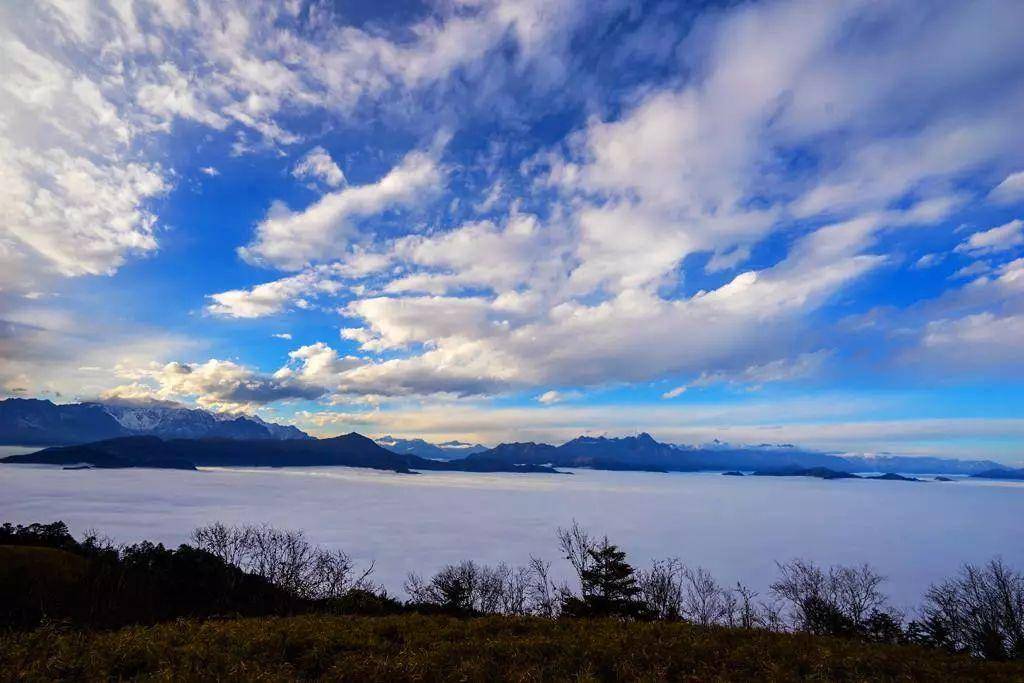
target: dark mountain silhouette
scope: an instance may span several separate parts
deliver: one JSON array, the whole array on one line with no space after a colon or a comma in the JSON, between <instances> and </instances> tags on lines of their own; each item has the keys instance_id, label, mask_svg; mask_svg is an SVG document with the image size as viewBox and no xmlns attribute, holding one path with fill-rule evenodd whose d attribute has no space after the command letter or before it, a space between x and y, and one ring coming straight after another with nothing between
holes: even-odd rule
<instances>
[{"instance_id":1,"label":"dark mountain silhouette","mask_svg":"<svg viewBox=\"0 0 1024 683\"><path fill-rule=\"evenodd\" d=\"M523 443L502 444L490 450L470 456L468 460L496 460L521 463L549 463L557 467L574 467L613 470L672 471L698 471L724 469L756 469L763 466L775 467L824 463L841 466L846 464L840 459L832 456L787 449L768 451L747 451L729 448L685 448L658 442L647 433L632 437L614 438L581 436L557 447L545 444Z\"/></svg>"},{"instance_id":2,"label":"dark mountain silhouette","mask_svg":"<svg viewBox=\"0 0 1024 683\"><path fill-rule=\"evenodd\" d=\"M863 477L867 479L889 481L919 482L924 480L922 480L915 477L910 477L894 473L887 473L882 475Z\"/></svg>"},{"instance_id":3,"label":"dark mountain silhouette","mask_svg":"<svg viewBox=\"0 0 1024 683\"><path fill-rule=\"evenodd\" d=\"M829 480L838 479L857 479L862 478L857 475L846 472L838 471L827 468L817 467L812 468L784 468L753 472L754 476L811 477Z\"/></svg>"},{"instance_id":4,"label":"dark mountain silhouette","mask_svg":"<svg viewBox=\"0 0 1024 683\"><path fill-rule=\"evenodd\" d=\"M1013 468L994 468L971 475L975 478L997 479L1004 480L1024 480L1024 468L1015 469Z\"/></svg>"},{"instance_id":5,"label":"dark mountain silhouette","mask_svg":"<svg viewBox=\"0 0 1024 683\"><path fill-rule=\"evenodd\" d=\"M0 401L0 444L35 445L81 444L124 436L150 435L165 438L220 438L254 440L261 439L309 439L308 435L294 427L267 423L257 417L216 415L203 410L171 405L128 405L95 403L55 404L48 400L12 398Z\"/></svg>"},{"instance_id":6,"label":"dark mountain silhouette","mask_svg":"<svg viewBox=\"0 0 1024 683\"><path fill-rule=\"evenodd\" d=\"M58 406L47 400L10 398L0 402L0 443L21 445L78 443L94 441L125 435L126 431L116 420L99 406L92 404L73 404Z\"/></svg>"},{"instance_id":7,"label":"dark mountain silhouette","mask_svg":"<svg viewBox=\"0 0 1024 683\"><path fill-rule=\"evenodd\" d=\"M188 469L199 466L252 467L324 466L341 466L362 467L407 473L413 471L528 472L555 473L553 468L534 465L511 465L492 461L472 462L464 461L446 462L430 460L407 454L397 454L380 447L370 439L355 433L327 439L255 440L220 439L162 439L150 436L123 437L86 444L48 448L34 453L10 456L0 462L49 464L69 466L87 464L102 468L125 467L146 467Z\"/></svg>"},{"instance_id":8,"label":"dark mountain silhouette","mask_svg":"<svg viewBox=\"0 0 1024 683\"><path fill-rule=\"evenodd\" d=\"M972 473L998 468L999 464L989 461L967 461L925 457L921 458L892 456L866 457L841 456L801 449L790 445L731 446L717 441L703 446L682 446L658 442L647 433L635 436L618 438L582 436L558 446L530 442L502 444L492 449L469 456L467 460L513 463L548 464L555 466L612 470L664 471L767 471L824 468L840 472L890 472L948 474Z\"/></svg>"}]
</instances>

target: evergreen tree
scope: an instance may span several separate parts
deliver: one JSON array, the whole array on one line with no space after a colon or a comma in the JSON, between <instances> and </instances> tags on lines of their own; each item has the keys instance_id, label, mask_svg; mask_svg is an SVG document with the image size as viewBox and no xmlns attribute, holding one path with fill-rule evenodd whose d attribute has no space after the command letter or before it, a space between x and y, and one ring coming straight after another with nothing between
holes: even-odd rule
<instances>
[{"instance_id":1,"label":"evergreen tree","mask_svg":"<svg viewBox=\"0 0 1024 683\"><path fill-rule=\"evenodd\" d=\"M605 539L599 544L586 549L588 562L581 568L580 575L582 597L566 596L563 600L563 613L569 616L614 616L639 618L645 615L646 609L640 598L640 590L634 568L627 562L625 552Z\"/></svg>"}]
</instances>

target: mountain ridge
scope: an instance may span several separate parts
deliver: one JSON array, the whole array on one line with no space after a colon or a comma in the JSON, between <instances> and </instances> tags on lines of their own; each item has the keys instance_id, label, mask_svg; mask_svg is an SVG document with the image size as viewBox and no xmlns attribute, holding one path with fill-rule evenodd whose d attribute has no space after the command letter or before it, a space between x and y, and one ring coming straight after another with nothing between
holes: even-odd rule
<instances>
[{"instance_id":1,"label":"mountain ridge","mask_svg":"<svg viewBox=\"0 0 1024 683\"><path fill-rule=\"evenodd\" d=\"M387 435L374 439L377 444L396 453L405 453L436 460L452 460L461 458L489 449L485 446L458 441L450 441L439 443L433 443L420 438L404 439Z\"/></svg>"},{"instance_id":2,"label":"mountain ridge","mask_svg":"<svg viewBox=\"0 0 1024 683\"><path fill-rule=\"evenodd\" d=\"M703 446L683 446L656 441L649 433L625 437L581 436L556 446L531 442L519 443L504 443L486 451L470 455L468 459L492 460L528 464L550 464L554 467L677 472L748 470L763 471L823 468L841 472L869 472L921 474L958 474L969 475L988 470L1007 469L996 462L984 460L960 460L929 457L891 456L841 456L785 445L734 446L717 441Z\"/></svg>"}]
</instances>

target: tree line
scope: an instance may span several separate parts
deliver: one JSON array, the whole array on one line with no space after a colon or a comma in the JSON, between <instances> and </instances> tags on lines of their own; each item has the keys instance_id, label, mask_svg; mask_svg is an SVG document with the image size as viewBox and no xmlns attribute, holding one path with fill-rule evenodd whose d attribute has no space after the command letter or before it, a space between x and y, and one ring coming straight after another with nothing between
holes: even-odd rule
<instances>
[{"instance_id":1,"label":"tree line","mask_svg":"<svg viewBox=\"0 0 1024 683\"><path fill-rule=\"evenodd\" d=\"M910 616L891 607L883 591L885 578L868 565L823 567L801 559L778 564L778 576L763 596L744 585L724 586L705 568L689 566L677 558L657 560L644 569L631 566L625 552L606 537L594 536L576 523L557 531L558 546L576 581L556 581L552 563L534 556L525 566L486 565L471 561L448 565L429 577L411 573L405 584L406 599L400 600L372 581L373 566L359 567L345 552L317 547L303 533L259 525L232 526L216 523L194 530L189 543L172 550L150 542L118 546L94 532L76 541L63 523L0 526L0 579L0 619L5 626L25 628L62 619L75 625L108 627L132 623L149 623L181 617L218 617L319 612L373 614L408 612L574 618L687 621L702 626L802 632L893 644L912 643L995 660L1024 659L1024 575L996 558L982 566L965 564L956 576L927 588L922 605ZM40 572L38 556L21 565L15 552L28 546L63 552L42 560L54 563L53 571Z\"/></svg>"}]
</instances>

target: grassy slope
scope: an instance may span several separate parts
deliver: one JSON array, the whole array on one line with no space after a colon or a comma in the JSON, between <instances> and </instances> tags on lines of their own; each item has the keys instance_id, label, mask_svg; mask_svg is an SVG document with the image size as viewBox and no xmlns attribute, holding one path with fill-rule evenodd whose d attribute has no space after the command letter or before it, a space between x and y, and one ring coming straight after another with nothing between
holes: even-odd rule
<instances>
[{"instance_id":1,"label":"grassy slope","mask_svg":"<svg viewBox=\"0 0 1024 683\"><path fill-rule=\"evenodd\" d=\"M7 545L0 545L0 571L11 572L18 570L26 570L38 574L44 573L55 581L74 581L83 569L86 561L81 557L72 553L53 548L42 547Z\"/></svg>"},{"instance_id":2,"label":"grassy slope","mask_svg":"<svg viewBox=\"0 0 1024 683\"><path fill-rule=\"evenodd\" d=\"M871 646L827 638L722 629L704 629L683 624L592 621L552 621L495 617L463 620L436 616L410 615L389 617L345 617L315 616L172 623L107 632L66 632L45 628L30 633L0 634L0 680L141 678L163 680L280 680L322 678L357 681L434 680L778 680L1024 680L1024 663L1008 664L987 663L916 648Z\"/></svg>"}]
</instances>

